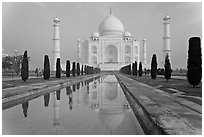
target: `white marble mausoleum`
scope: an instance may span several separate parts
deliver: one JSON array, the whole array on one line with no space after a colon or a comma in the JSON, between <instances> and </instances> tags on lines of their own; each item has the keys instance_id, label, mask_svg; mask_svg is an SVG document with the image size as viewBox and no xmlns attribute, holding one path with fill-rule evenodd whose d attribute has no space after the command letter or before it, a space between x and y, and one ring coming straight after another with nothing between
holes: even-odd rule
<instances>
[{"instance_id":1,"label":"white marble mausoleum","mask_svg":"<svg viewBox=\"0 0 204 137\"><path fill-rule=\"evenodd\" d=\"M140 44L138 41L134 40L130 32L126 31L125 30L122 22L117 18L110 12L110 14L100 23L98 28L98 32L94 32L90 37L89 39L85 40L82 43L79 39L78 42L78 52L77 50L78 58L78 62L85 65L90 65L92 66L101 68L101 70L119 70L121 67L134 62L135 62L136 60L138 65L140 61L143 62L147 59L142 56L141 59L143 58L143 61L140 60ZM146 46L145 41L144 39L142 43ZM146 47L144 52L146 53Z\"/></svg>"}]
</instances>

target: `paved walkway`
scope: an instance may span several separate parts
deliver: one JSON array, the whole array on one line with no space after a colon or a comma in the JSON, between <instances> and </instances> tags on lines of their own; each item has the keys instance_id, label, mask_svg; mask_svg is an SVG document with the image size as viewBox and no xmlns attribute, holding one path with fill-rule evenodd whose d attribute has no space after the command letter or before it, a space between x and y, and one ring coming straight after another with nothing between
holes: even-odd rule
<instances>
[{"instance_id":1,"label":"paved walkway","mask_svg":"<svg viewBox=\"0 0 204 137\"><path fill-rule=\"evenodd\" d=\"M202 106L178 97L169 94L163 91L149 86L129 78L116 72L116 77L117 77L127 97L137 117L140 118L140 123L147 129L146 133L153 134L168 134L175 135L173 134L182 135L192 135L202 134Z\"/></svg>"}]
</instances>

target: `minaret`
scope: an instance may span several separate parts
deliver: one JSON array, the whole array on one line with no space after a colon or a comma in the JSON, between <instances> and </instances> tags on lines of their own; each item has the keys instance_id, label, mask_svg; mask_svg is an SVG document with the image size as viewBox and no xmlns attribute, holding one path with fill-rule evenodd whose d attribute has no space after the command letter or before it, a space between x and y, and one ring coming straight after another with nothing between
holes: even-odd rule
<instances>
[{"instance_id":1,"label":"minaret","mask_svg":"<svg viewBox=\"0 0 204 137\"><path fill-rule=\"evenodd\" d=\"M142 62L143 60L143 65L146 65L147 63L147 57L146 44L146 39L144 37L143 41L143 45L142 52L143 59Z\"/></svg>"},{"instance_id":2,"label":"minaret","mask_svg":"<svg viewBox=\"0 0 204 137\"><path fill-rule=\"evenodd\" d=\"M81 54L80 51L81 53L80 48L80 39L78 39L77 42L77 62L80 63Z\"/></svg>"},{"instance_id":3,"label":"minaret","mask_svg":"<svg viewBox=\"0 0 204 137\"><path fill-rule=\"evenodd\" d=\"M55 72L56 68L56 62L57 58L60 58L60 44L59 29L59 24L60 20L56 17L53 21L54 21L54 26L53 24L54 28L54 36L53 40L54 44L53 53L54 60L53 61L53 69Z\"/></svg>"},{"instance_id":4,"label":"minaret","mask_svg":"<svg viewBox=\"0 0 204 137\"><path fill-rule=\"evenodd\" d=\"M170 45L170 17L166 14L167 15L163 18L164 22L163 25L164 23L164 29L163 44L163 51L162 49L163 55L163 59L162 62L163 60L162 64L164 65L166 55L168 54L169 56L169 60L170 58L170 50L171 52Z\"/></svg>"}]
</instances>

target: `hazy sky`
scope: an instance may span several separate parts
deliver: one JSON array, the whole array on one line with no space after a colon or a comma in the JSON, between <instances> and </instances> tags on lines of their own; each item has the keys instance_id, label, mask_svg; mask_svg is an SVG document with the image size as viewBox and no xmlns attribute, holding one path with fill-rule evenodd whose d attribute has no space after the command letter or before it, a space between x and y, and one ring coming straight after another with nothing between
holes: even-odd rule
<instances>
[{"instance_id":1,"label":"hazy sky","mask_svg":"<svg viewBox=\"0 0 204 137\"><path fill-rule=\"evenodd\" d=\"M202 36L202 2L186 3L180 3L176 2L172 3L166 3L132 2L124 3L126 2L100 3L89 3L91 2L83 3L69 3L71 2L63 3L11 3L2 3L2 47L7 54L12 55L14 54L14 50L18 50L19 54L23 54L26 49L31 58L30 65L30 69L33 69L37 67L43 68L43 61L45 53L49 55L50 60L52 60L53 40L53 20L57 15L60 20L60 36L61 62L63 63L68 59L72 61L76 61L76 57L77 39L89 38L92 32L97 31L100 23L109 13L110 6L112 8L113 14L123 23L125 30L130 32L134 38L141 43L143 38L147 38L147 61L151 63L152 54L156 52L158 64L162 58L163 38L163 18L167 12L171 19L170 29L171 37L171 63L173 68L186 68L187 61L188 39L192 36Z\"/></svg>"}]
</instances>

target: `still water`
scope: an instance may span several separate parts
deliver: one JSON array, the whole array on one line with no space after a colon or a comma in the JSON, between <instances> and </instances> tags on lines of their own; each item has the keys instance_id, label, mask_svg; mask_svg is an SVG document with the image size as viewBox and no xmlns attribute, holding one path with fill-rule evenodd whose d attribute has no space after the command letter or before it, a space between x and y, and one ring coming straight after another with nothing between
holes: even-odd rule
<instances>
[{"instance_id":1,"label":"still water","mask_svg":"<svg viewBox=\"0 0 204 137\"><path fill-rule=\"evenodd\" d=\"M91 135L98 134L102 135L107 134L129 135L130 134L144 134L128 103L118 82L114 75L107 75L101 77L97 79L88 80L48 94L39 97L35 99L31 100L2 111L2 130L3 134L25 134L29 135L46 134L56 134L85 135L89 134Z\"/></svg>"}]
</instances>

